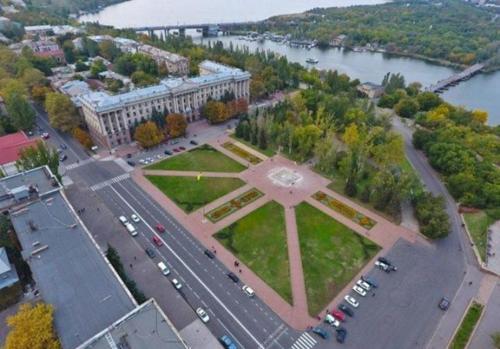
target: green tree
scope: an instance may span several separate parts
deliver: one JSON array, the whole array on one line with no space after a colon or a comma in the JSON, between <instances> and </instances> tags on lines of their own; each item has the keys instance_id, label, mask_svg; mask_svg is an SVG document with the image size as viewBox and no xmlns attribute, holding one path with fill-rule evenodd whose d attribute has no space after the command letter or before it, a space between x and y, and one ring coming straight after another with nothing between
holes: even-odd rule
<instances>
[{"instance_id":1,"label":"green tree","mask_svg":"<svg viewBox=\"0 0 500 349\"><path fill-rule=\"evenodd\" d=\"M500 349L500 332L496 332L492 334L491 337L493 344L496 349Z\"/></svg>"},{"instance_id":2,"label":"green tree","mask_svg":"<svg viewBox=\"0 0 500 349\"><path fill-rule=\"evenodd\" d=\"M443 102L441 98L436 94L432 92L423 92L419 94L418 94L416 98L421 110L424 111L428 111L435 108L441 104Z\"/></svg>"},{"instance_id":3,"label":"green tree","mask_svg":"<svg viewBox=\"0 0 500 349\"><path fill-rule=\"evenodd\" d=\"M28 101L26 97L16 92L14 92L4 97L5 101L7 112L12 123L17 129L23 130L27 130L31 129L34 123L35 119L35 113Z\"/></svg>"},{"instance_id":4,"label":"green tree","mask_svg":"<svg viewBox=\"0 0 500 349\"><path fill-rule=\"evenodd\" d=\"M93 78L97 78L99 75L99 73L104 72L108 69L107 68L104 63L101 59L95 59L90 68L90 73Z\"/></svg>"},{"instance_id":5,"label":"green tree","mask_svg":"<svg viewBox=\"0 0 500 349\"><path fill-rule=\"evenodd\" d=\"M28 147L21 150L18 160L16 162L16 168L20 171L25 171L42 166L48 165L53 174L59 177L58 169L59 165L59 158L57 152L53 149L49 148L43 141L38 141L35 146Z\"/></svg>"},{"instance_id":6,"label":"green tree","mask_svg":"<svg viewBox=\"0 0 500 349\"><path fill-rule=\"evenodd\" d=\"M80 124L78 113L75 108L71 100L68 96L60 93L48 93L46 97L45 105L48 115L50 124L54 127L64 132L70 132L76 127Z\"/></svg>"},{"instance_id":7,"label":"green tree","mask_svg":"<svg viewBox=\"0 0 500 349\"><path fill-rule=\"evenodd\" d=\"M394 107L395 112L400 116L406 118L413 118L415 114L419 111L419 107L420 108L418 103L415 99L410 97L405 97L407 98L402 98Z\"/></svg>"}]
</instances>

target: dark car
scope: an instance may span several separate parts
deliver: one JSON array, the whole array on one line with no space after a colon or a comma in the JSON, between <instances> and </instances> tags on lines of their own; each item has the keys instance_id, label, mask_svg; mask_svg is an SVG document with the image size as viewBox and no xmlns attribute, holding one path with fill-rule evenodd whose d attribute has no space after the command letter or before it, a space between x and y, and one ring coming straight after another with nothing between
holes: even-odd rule
<instances>
[{"instance_id":1,"label":"dark car","mask_svg":"<svg viewBox=\"0 0 500 349\"><path fill-rule=\"evenodd\" d=\"M354 311L351 308L344 304L340 304L338 307L339 311L340 310L347 315L351 317L355 316L354 315Z\"/></svg>"},{"instance_id":2,"label":"dark car","mask_svg":"<svg viewBox=\"0 0 500 349\"><path fill-rule=\"evenodd\" d=\"M226 335L219 337L219 341L225 349L237 349L237 347L232 338L227 335Z\"/></svg>"},{"instance_id":3,"label":"dark car","mask_svg":"<svg viewBox=\"0 0 500 349\"><path fill-rule=\"evenodd\" d=\"M337 329L336 330L336 338L337 342L342 343L344 343L347 335L347 331L345 328L341 327Z\"/></svg>"},{"instance_id":4,"label":"dark car","mask_svg":"<svg viewBox=\"0 0 500 349\"><path fill-rule=\"evenodd\" d=\"M190 144L197 146L195 145L198 145L198 142L194 141L196 140L192 140L191 139Z\"/></svg>"},{"instance_id":5,"label":"dark car","mask_svg":"<svg viewBox=\"0 0 500 349\"><path fill-rule=\"evenodd\" d=\"M147 255L151 258L154 258L156 256L154 251L150 248L146 248L145 251Z\"/></svg>"},{"instance_id":6,"label":"dark car","mask_svg":"<svg viewBox=\"0 0 500 349\"><path fill-rule=\"evenodd\" d=\"M230 272L228 273L227 274L227 275L232 281L236 283L239 282L239 279L234 273Z\"/></svg>"},{"instance_id":7,"label":"dark car","mask_svg":"<svg viewBox=\"0 0 500 349\"><path fill-rule=\"evenodd\" d=\"M172 151L168 150L165 150L164 153L166 155L172 155L173 154Z\"/></svg>"},{"instance_id":8,"label":"dark car","mask_svg":"<svg viewBox=\"0 0 500 349\"><path fill-rule=\"evenodd\" d=\"M133 167L136 165L134 161L129 160L128 159L127 164Z\"/></svg>"},{"instance_id":9,"label":"dark car","mask_svg":"<svg viewBox=\"0 0 500 349\"><path fill-rule=\"evenodd\" d=\"M125 156L129 159L133 156L131 155L133 154L129 153Z\"/></svg>"},{"instance_id":10,"label":"dark car","mask_svg":"<svg viewBox=\"0 0 500 349\"><path fill-rule=\"evenodd\" d=\"M186 148L182 146L181 146L178 148L182 151L186 150Z\"/></svg>"},{"instance_id":11,"label":"dark car","mask_svg":"<svg viewBox=\"0 0 500 349\"><path fill-rule=\"evenodd\" d=\"M322 328L318 327L314 327L312 330L312 332L316 334L322 338L324 339L328 339L329 337L329 335L327 331Z\"/></svg>"},{"instance_id":12,"label":"dark car","mask_svg":"<svg viewBox=\"0 0 500 349\"><path fill-rule=\"evenodd\" d=\"M448 309L450 305L450 300L448 298L444 297L440 300L438 307L439 306L440 309L444 311L448 310Z\"/></svg>"},{"instance_id":13,"label":"dark car","mask_svg":"<svg viewBox=\"0 0 500 349\"><path fill-rule=\"evenodd\" d=\"M211 259L214 259L215 258L215 254L209 250L207 248L204 252L205 255Z\"/></svg>"},{"instance_id":14,"label":"dark car","mask_svg":"<svg viewBox=\"0 0 500 349\"><path fill-rule=\"evenodd\" d=\"M60 148L66 150L67 148L67 144L66 146L63 142L61 145L60 143Z\"/></svg>"},{"instance_id":15,"label":"dark car","mask_svg":"<svg viewBox=\"0 0 500 349\"><path fill-rule=\"evenodd\" d=\"M378 282L372 277L366 276L362 276L361 279L369 284L374 288L378 288Z\"/></svg>"},{"instance_id":16,"label":"dark car","mask_svg":"<svg viewBox=\"0 0 500 349\"><path fill-rule=\"evenodd\" d=\"M388 265L389 266L393 265L393 263L391 261L384 257L379 257L378 260L379 261Z\"/></svg>"},{"instance_id":17,"label":"dark car","mask_svg":"<svg viewBox=\"0 0 500 349\"><path fill-rule=\"evenodd\" d=\"M177 152L176 153L181 151L177 148L175 148L174 147L173 152Z\"/></svg>"},{"instance_id":18,"label":"dark car","mask_svg":"<svg viewBox=\"0 0 500 349\"><path fill-rule=\"evenodd\" d=\"M64 154L60 156L59 160L62 162L63 162L67 159L67 155L65 154Z\"/></svg>"}]
</instances>

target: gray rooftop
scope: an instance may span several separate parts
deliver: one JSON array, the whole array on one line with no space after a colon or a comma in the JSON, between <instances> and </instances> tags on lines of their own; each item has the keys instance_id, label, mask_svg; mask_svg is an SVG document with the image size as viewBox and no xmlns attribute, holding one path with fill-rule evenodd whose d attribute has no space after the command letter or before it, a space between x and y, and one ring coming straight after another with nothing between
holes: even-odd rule
<instances>
[{"instance_id":1,"label":"gray rooftop","mask_svg":"<svg viewBox=\"0 0 500 349\"><path fill-rule=\"evenodd\" d=\"M63 348L70 349L74 348L133 309L135 305L126 290L105 260L61 192L57 191L46 195L40 200L35 200L11 213L11 220L23 248L22 255L29 263L38 288L44 300L55 307L55 325Z\"/></svg>"},{"instance_id":2,"label":"gray rooftop","mask_svg":"<svg viewBox=\"0 0 500 349\"><path fill-rule=\"evenodd\" d=\"M182 340L179 334L175 328L153 299L144 303L84 343L76 349L111 349L122 348L145 349L157 349L161 348L176 349L186 349L187 345Z\"/></svg>"}]
</instances>

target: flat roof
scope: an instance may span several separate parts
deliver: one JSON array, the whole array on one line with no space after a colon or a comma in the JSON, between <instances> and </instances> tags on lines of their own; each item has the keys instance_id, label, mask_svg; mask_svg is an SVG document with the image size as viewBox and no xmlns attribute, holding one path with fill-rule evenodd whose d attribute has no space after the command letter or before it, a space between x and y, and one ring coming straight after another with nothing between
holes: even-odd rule
<instances>
[{"instance_id":1,"label":"flat roof","mask_svg":"<svg viewBox=\"0 0 500 349\"><path fill-rule=\"evenodd\" d=\"M54 306L54 314L55 326L63 347L67 349L73 349L95 334L135 308L135 304L123 285L99 251L62 192L56 191L17 209L10 213L11 220L23 249L22 254L30 266L38 288L43 299Z\"/></svg>"},{"instance_id":2,"label":"flat roof","mask_svg":"<svg viewBox=\"0 0 500 349\"><path fill-rule=\"evenodd\" d=\"M90 339L76 349L112 349L121 348L144 349L162 348L175 349L186 349L188 348L173 325L156 303L154 299L150 299Z\"/></svg>"}]
</instances>

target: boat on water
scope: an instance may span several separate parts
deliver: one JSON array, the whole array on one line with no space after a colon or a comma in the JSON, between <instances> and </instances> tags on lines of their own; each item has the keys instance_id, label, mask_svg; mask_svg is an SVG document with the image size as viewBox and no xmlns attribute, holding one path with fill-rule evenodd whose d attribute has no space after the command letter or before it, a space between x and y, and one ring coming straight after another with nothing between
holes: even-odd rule
<instances>
[{"instance_id":1,"label":"boat on water","mask_svg":"<svg viewBox=\"0 0 500 349\"><path fill-rule=\"evenodd\" d=\"M306 61L307 63L312 64L316 64L320 61L318 59L312 58L307 58Z\"/></svg>"}]
</instances>

